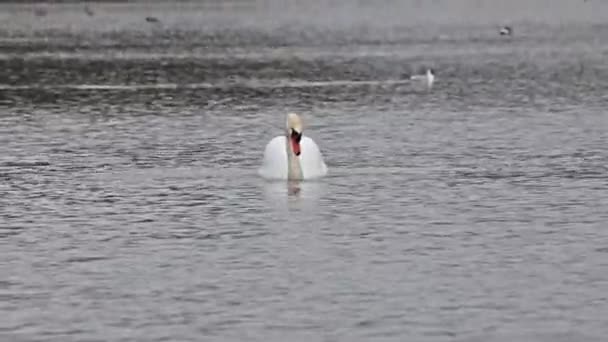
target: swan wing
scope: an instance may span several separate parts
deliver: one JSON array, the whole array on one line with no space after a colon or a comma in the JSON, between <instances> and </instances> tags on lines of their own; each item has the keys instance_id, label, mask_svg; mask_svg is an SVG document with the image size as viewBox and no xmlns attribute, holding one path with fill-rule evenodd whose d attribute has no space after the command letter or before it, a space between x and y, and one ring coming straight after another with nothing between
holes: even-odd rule
<instances>
[{"instance_id":1,"label":"swan wing","mask_svg":"<svg viewBox=\"0 0 608 342\"><path fill-rule=\"evenodd\" d=\"M258 174L264 178L269 179L287 179L288 171L286 145L286 136L277 136L270 141L265 147L262 165L258 171Z\"/></svg>"},{"instance_id":2,"label":"swan wing","mask_svg":"<svg viewBox=\"0 0 608 342\"><path fill-rule=\"evenodd\" d=\"M322 177L326 175L328 170L326 165L324 162L323 157L317 144L310 137L303 136L300 143L301 149L300 161L303 175L304 179L312 179Z\"/></svg>"}]
</instances>

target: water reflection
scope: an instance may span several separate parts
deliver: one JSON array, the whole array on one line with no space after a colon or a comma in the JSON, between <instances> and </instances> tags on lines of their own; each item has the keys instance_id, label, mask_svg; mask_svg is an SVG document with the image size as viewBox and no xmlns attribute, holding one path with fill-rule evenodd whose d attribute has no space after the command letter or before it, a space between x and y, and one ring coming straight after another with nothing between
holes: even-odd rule
<instances>
[{"instance_id":1,"label":"water reflection","mask_svg":"<svg viewBox=\"0 0 608 342\"><path fill-rule=\"evenodd\" d=\"M288 197L296 197L296 198L300 195L301 191L301 188L300 183L302 182L294 181L288 181L287 186L287 191Z\"/></svg>"},{"instance_id":2,"label":"water reflection","mask_svg":"<svg viewBox=\"0 0 608 342\"><path fill-rule=\"evenodd\" d=\"M305 181L301 182L295 181L278 181L274 182L264 182L264 193L267 200L271 205L283 208L287 205L291 208L293 204L294 208L315 204L317 203L323 192L324 187L322 182L316 181Z\"/></svg>"}]
</instances>

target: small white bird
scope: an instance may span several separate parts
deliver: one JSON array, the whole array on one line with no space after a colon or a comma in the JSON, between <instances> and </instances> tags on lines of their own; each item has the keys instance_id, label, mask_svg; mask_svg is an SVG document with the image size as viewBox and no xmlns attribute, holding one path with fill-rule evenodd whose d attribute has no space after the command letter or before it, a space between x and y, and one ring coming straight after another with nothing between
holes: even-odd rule
<instances>
[{"instance_id":1,"label":"small white bird","mask_svg":"<svg viewBox=\"0 0 608 342\"><path fill-rule=\"evenodd\" d=\"M508 26L505 26L501 28L499 32L501 34L499 35L507 36L511 36L512 34L512 28Z\"/></svg>"},{"instance_id":2,"label":"small white bird","mask_svg":"<svg viewBox=\"0 0 608 342\"><path fill-rule=\"evenodd\" d=\"M287 114L285 135L274 137L267 145L265 149L261 168L258 170L258 174L263 177L269 179L284 179L292 181L320 178L327 174L327 167L318 146L311 138L302 135L303 127L302 121L298 115L294 113Z\"/></svg>"},{"instance_id":3,"label":"small white bird","mask_svg":"<svg viewBox=\"0 0 608 342\"><path fill-rule=\"evenodd\" d=\"M431 90L431 89L433 85L435 76L434 73L433 69L429 68L427 70L425 75L414 75L410 77L411 80L424 82L426 84L427 90Z\"/></svg>"}]
</instances>

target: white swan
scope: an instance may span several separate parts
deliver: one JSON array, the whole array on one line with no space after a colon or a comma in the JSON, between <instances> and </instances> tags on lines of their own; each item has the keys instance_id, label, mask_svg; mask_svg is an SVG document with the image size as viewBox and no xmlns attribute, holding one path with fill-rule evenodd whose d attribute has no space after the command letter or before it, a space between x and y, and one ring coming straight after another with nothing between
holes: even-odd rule
<instances>
[{"instance_id":1,"label":"white swan","mask_svg":"<svg viewBox=\"0 0 608 342\"><path fill-rule=\"evenodd\" d=\"M310 138L302 135L303 126L300 117L294 113L289 113L287 116L286 135L273 138L267 145L264 152L263 163L257 174L263 177L269 179L301 180L319 178L327 175L327 168L317 144Z\"/></svg>"},{"instance_id":2,"label":"white swan","mask_svg":"<svg viewBox=\"0 0 608 342\"><path fill-rule=\"evenodd\" d=\"M426 83L427 90L431 89L433 85L435 76L434 73L433 69L427 69L426 74L424 75L415 75L410 77L411 80L420 81L422 81Z\"/></svg>"}]
</instances>

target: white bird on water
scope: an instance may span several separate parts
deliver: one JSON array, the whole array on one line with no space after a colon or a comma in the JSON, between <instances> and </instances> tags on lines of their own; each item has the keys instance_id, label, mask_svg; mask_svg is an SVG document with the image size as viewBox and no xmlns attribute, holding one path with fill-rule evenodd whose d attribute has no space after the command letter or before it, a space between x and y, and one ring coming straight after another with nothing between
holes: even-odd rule
<instances>
[{"instance_id":1,"label":"white bird on water","mask_svg":"<svg viewBox=\"0 0 608 342\"><path fill-rule=\"evenodd\" d=\"M423 81L427 87L427 91L431 89L433 85L435 76L434 73L433 69L428 68L425 75L415 75L410 77L411 80L418 81Z\"/></svg>"},{"instance_id":2,"label":"white bird on water","mask_svg":"<svg viewBox=\"0 0 608 342\"><path fill-rule=\"evenodd\" d=\"M511 27L507 26L505 26L501 28L499 32L500 35L509 36L511 36L513 31Z\"/></svg>"},{"instance_id":3,"label":"white bird on water","mask_svg":"<svg viewBox=\"0 0 608 342\"><path fill-rule=\"evenodd\" d=\"M317 144L310 138L302 135L303 127L302 121L297 113L288 113L286 123L286 134L272 139L267 145L265 149L262 165L258 172L259 176L269 179L302 180L313 179L322 177L327 174L327 167Z\"/></svg>"}]
</instances>

